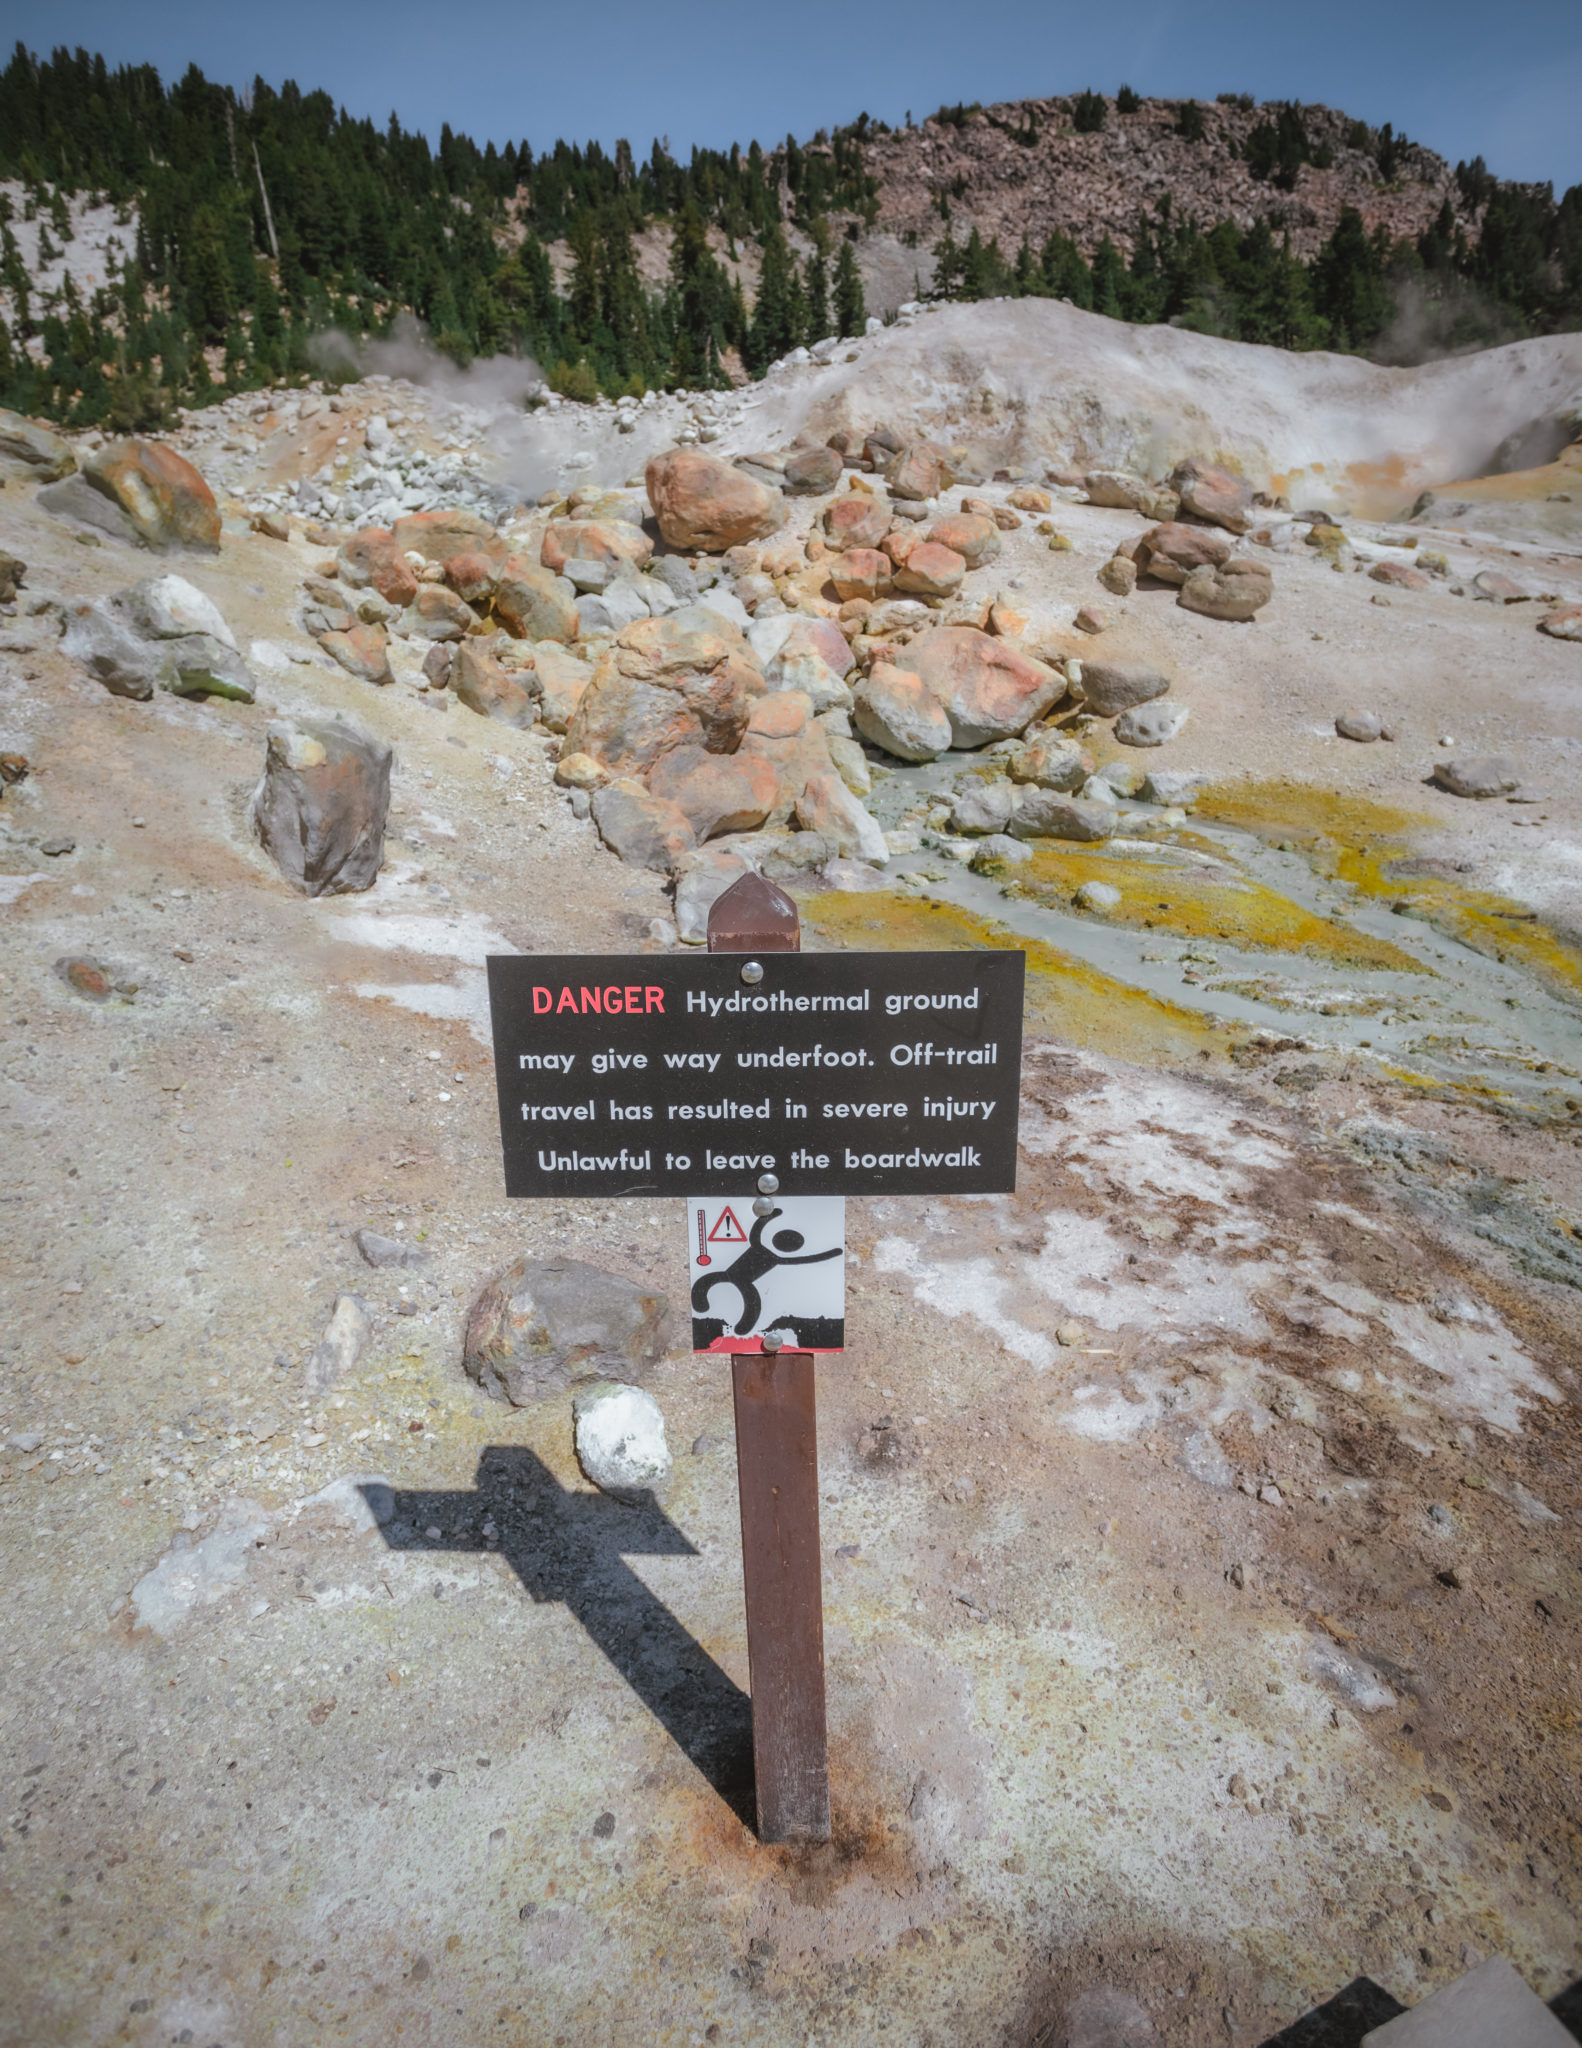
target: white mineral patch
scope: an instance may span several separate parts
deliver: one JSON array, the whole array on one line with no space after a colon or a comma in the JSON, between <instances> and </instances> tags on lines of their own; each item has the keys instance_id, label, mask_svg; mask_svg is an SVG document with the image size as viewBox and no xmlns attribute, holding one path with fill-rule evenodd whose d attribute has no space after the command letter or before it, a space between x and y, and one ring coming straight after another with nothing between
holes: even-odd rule
<instances>
[{"instance_id":1,"label":"white mineral patch","mask_svg":"<svg viewBox=\"0 0 1582 2048\"><path fill-rule=\"evenodd\" d=\"M1037 1149L1058 1153L1075 1174L1090 1187L1124 1189L1132 1200L1151 1194L1166 1199L1189 1196L1224 1207L1253 1193L1257 1174L1280 1170L1290 1158L1289 1149L1274 1133L1202 1091L1163 1080L1141 1087L1115 1080L1075 1103L1078 1119L1074 1134L1070 1125L1045 1125Z\"/></svg>"},{"instance_id":2,"label":"white mineral patch","mask_svg":"<svg viewBox=\"0 0 1582 2048\"><path fill-rule=\"evenodd\" d=\"M441 1021L465 1022L474 1038L483 1046L493 1046L486 973L480 968L463 968L451 982L397 984L363 983L353 984L355 994L366 999L388 1001L404 1009Z\"/></svg>"},{"instance_id":3,"label":"white mineral patch","mask_svg":"<svg viewBox=\"0 0 1582 2048\"><path fill-rule=\"evenodd\" d=\"M0 875L0 907L16 901L28 887L41 878L36 874L14 875Z\"/></svg>"},{"instance_id":4,"label":"white mineral patch","mask_svg":"<svg viewBox=\"0 0 1582 2048\"><path fill-rule=\"evenodd\" d=\"M1448 1382L1438 1400L1447 1413L1480 1419L1492 1426L1513 1433L1520 1431L1522 1410L1538 1398L1558 1403L1561 1391L1540 1371L1493 1312L1485 1309L1480 1326L1440 1323L1417 1304L1385 1304L1382 1315L1398 1348Z\"/></svg>"},{"instance_id":5,"label":"white mineral patch","mask_svg":"<svg viewBox=\"0 0 1582 2048\"><path fill-rule=\"evenodd\" d=\"M1012 1281L986 1257L960 1262L931 1263L923 1258L916 1245L896 1236L879 1241L873 1259L878 1271L903 1275L915 1281L916 1299L952 1319L970 1317L997 1336L1007 1349L1043 1370L1055 1361L1056 1348L1049 1338L1015 1321L999 1304Z\"/></svg>"},{"instance_id":6,"label":"white mineral patch","mask_svg":"<svg viewBox=\"0 0 1582 2048\"><path fill-rule=\"evenodd\" d=\"M404 913L356 912L328 915L326 921L331 937L341 942L386 951L398 951L452 959L466 966L481 967L490 953L510 953L516 950L480 916L463 913L440 918Z\"/></svg>"}]
</instances>

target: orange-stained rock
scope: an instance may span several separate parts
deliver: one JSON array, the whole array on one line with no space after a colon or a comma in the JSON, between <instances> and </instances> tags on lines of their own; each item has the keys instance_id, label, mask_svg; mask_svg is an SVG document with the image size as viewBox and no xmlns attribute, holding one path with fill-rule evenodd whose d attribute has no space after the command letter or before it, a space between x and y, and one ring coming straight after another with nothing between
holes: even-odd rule
<instances>
[{"instance_id":1,"label":"orange-stained rock","mask_svg":"<svg viewBox=\"0 0 1582 2048\"><path fill-rule=\"evenodd\" d=\"M751 726L744 735L736 758L756 755L770 762L777 776L777 791L774 806L766 821L771 826L783 825L792 817L797 801L813 777L831 772L833 765L824 728L811 719L811 702L800 692L785 692L760 700L762 707L780 702L782 695L803 707L807 715L799 730L784 733Z\"/></svg>"},{"instance_id":2,"label":"orange-stained rock","mask_svg":"<svg viewBox=\"0 0 1582 2048\"><path fill-rule=\"evenodd\" d=\"M378 527L359 530L342 543L337 555L335 569L341 581L354 588L372 587L391 604L404 606L411 603L417 592L419 582L390 531Z\"/></svg>"},{"instance_id":3,"label":"orange-stained rock","mask_svg":"<svg viewBox=\"0 0 1582 2048\"><path fill-rule=\"evenodd\" d=\"M480 627L479 618L462 599L442 584L423 583L418 586L415 597L402 622L403 631L433 640L456 640Z\"/></svg>"},{"instance_id":4,"label":"orange-stained rock","mask_svg":"<svg viewBox=\"0 0 1582 2048\"><path fill-rule=\"evenodd\" d=\"M861 735L904 761L932 760L951 747L951 723L942 705L916 673L877 660L864 680L857 685L853 718Z\"/></svg>"},{"instance_id":5,"label":"orange-stained rock","mask_svg":"<svg viewBox=\"0 0 1582 2048\"><path fill-rule=\"evenodd\" d=\"M859 548L847 550L829 565L831 581L840 600L871 599L888 593L891 587L894 566L889 556L876 550Z\"/></svg>"},{"instance_id":6,"label":"orange-stained rock","mask_svg":"<svg viewBox=\"0 0 1582 2048\"><path fill-rule=\"evenodd\" d=\"M780 492L758 482L730 464L693 449L677 448L649 459L645 475L647 491L665 541L671 546L717 553L737 545L765 538L783 525L787 508Z\"/></svg>"},{"instance_id":7,"label":"orange-stained rock","mask_svg":"<svg viewBox=\"0 0 1582 2048\"><path fill-rule=\"evenodd\" d=\"M567 751L586 752L617 776L644 775L664 754L695 745L709 752L734 753L748 721L751 693L762 688L761 671L745 641L730 621L698 604L655 619L641 620L624 629L597 668L567 727Z\"/></svg>"},{"instance_id":8,"label":"orange-stained rock","mask_svg":"<svg viewBox=\"0 0 1582 2048\"><path fill-rule=\"evenodd\" d=\"M1008 642L968 626L949 626L932 629L909 643L905 659L947 713L953 746L971 749L1019 733L1066 692L1065 677L1024 654Z\"/></svg>"},{"instance_id":9,"label":"orange-stained rock","mask_svg":"<svg viewBox=\"0 0 1582 2048\"><path fill-rule=\"evenodd\" d=\"M779 779L772 762L757 753L713 754L695 747L675 751L659 760L647 780L651 792L675 804L686 818L700 844L721 833L754 830L763 825L776 803Z\"/></svg>"},{"instance_id":10,"label":"orange-stained rock","mask_svg":"<svg viewBox=\"0 0 1582 2048\"><path fill-rule=\"evenodd\" d=\"M1018 513L1007 506L997 506L979 497L968 495L962 498L960 505L961 512L991 519L1000 532L1019 530L1023 523Z\"/></svg>"},{"instance_id":11,"label":"orange-stained rock","mask_svg":"<svg viewBox=\"0 0 1582 2048\"><path fill-rule=\"evenodd\" d=\"M950 472L943 451L930 442L922 441L901 449L887 463L884 474L892 496L897 499L917 502L933 499L949 484Z\"/></svg>"},{"instance_id":12,"label":"orange-stained rock","mask_svg":"<svg viewBox=\"0 0 1582 2048\"><path fill-rule=\"evenodd\" d=\"M521 554L510 554L502 560L496 573L493 607L496 616L515 638L570 643L576 636L579 622L572 584Z\"/></svg>"},{"instance_id":13,"label":"orange-stained rock","mask_svg":"<svg viewBox=\"0 0 1582 2048\"><path fill-rule=\"evenodd\" d=\"M1192 457L1179 465L1169 478L1170 485L1179 495L1181 509L1197 518L1239 534L1244 533L1252 522L1253 508L1251 487L1224 469Z\"/></svg>"},{"instance_id":14,"label":"orange-stained rock","mask_svg":"<svg viewBox=\"0 0 1582 2048\"><path fill-rule=\"evenodd\" d=\"M652 559L653 543L641 527L622 521L553 519L545 530L540 559L543 567L560 574L568 562L575 559L604 561L614 566L624 561L643 567Z\"/></svg>"},{"instance_id":15,"label":"orange-stained rock","mask_svg":"<svg viewBox=\"0 0 1582 2048\"><path fill-rule=\"evenodd\" d=\"M838 855L882 866L890 858L885 837L876 820L834 770L810 776L794 808L799 829L823 834L835 848Z\"/></svg>"},{"instance_id":16,"label":"orange-stained rock","mask_svg":"<svg viewBox=\"0 0 1582 2048\"><path fill-rule=\"evenodd\" d=\"M921 530L914 526L902 526L893 530L886 535L881 545L882 552L898 567L904 564L915 547L922 544L925 537Z\"/></svg>"},{"instance_id":17,"label":"orange-stained rock","mask_svg":"<svg viewBox=\"0 0 1582 2048\"><path fill-rule=\"evenodd\" d=\"M1225 534L1210 527L1179 522L1170 522L1155 526L1140 536L1134 553L1138 570L1162 581L1179 586L1194 569L1204 566L1220 566L1229 558L1234 544Z\"/></svg>"},{"instance_id":18,"label":"orange-stained rock","mask_svg":"<svg viewBox=\"0 0 1582 2048\"><path fill-rule=\"evenodd\" d=\"M1582 641L1582 602L1558 606L1548 612L1537 622L1538 630L1550 637L1571 641Z\"/></svg>"},{"instance_id":19,"label":"orange-stained rock","mask_svg":"<svg viewBox=\"0 0 1582 2048\"><path fill-rule=\"evenodd\" d=\"M910 551L904 564L897 570L895 581L897 589L915 595L946 597L954 594L960 587L967 566L962 556L952 548L925 540Z\"/></svg>"},{"instance_id":20,"label":"orange-stained rock","mask_svg":"<svg viewBox=\"0 0 1582 2048\"><path fill-rule=\"evenodd\" d=\"M624 861L668 873L674 872L680 860L696 845L691 827L677 806L651 793L638 780L622 777L597 790L592 799L592 817L604 843Z\"/></svg>"},{"instance_id":21,"label":"orange-stained rock","mask_svg":"<svg viewBox=\"0 0 1582 2048\"><path fill-rule=\"evenodd\" d=\"M374 625L357 624L344 631L332 631L321 636L317 644L351 675L380 686L393 682L393 676L389 664L387 639L382 629Z\"/></svg>"},{"instance_id":22,"label":"orange-stained rock","mask_svg":"<svg viewBox=\"0 0 1582 2048\"><path fill-rule=\"evenodd\" d=\"M534 669L540 694L540 718L551 732L564 733L592 677L592 667L558 641L542 640L534 648Z\"/></svg>"},{"instance_id":23,"label":"orange-stained rock","mask_svg":"<svg viewBox=\"0 0 1582 2048\"><path fill-rule=\"evenodd\" d=\"M1026 630L1028 615L999 599L990 604L986 630L997 637L1006 638L1017 638Z\"/></svg>"},{"instance_id":24,"label":"orange-stained rock","mask_svg":"<svg viewBox=\"0 0 1582 2048\"><path fill-rule=\"evenodd\" d=\"M813 715L811 699L804 692L793 689L775 690L756 700L751 711L741 744L744 748L754 736L766 739L794 739L807 729Z\"/></svg>"},{"instance_id":25,"label":"orange-stained rock","mask_svg":"<svg viewBox=\"0 0 1582 2048\"><path fill-rule=\"evenodd\" d=\"M485 602L492 597L497 579L497 565L484 556L475 552L463 552L453 556L445 566L445 581L454 592L470 604Z\"/></svg>"},{"instance_id":26,"label":"orange-stained rock","mask_svg":"<svg viewBox=\"0 0 1582 2048\"><path fill-rule=\"evenodd\" d=\"M141 542L155 551L177 548L214 552L220 547L221 518L213 493L199 472L173 449L163 443L130 439L110 443L87 459L82 472L93 487L120 507L132 521Z\"/></svg>"},{"instance_id":27,"label":"orange-stained rock","mask_svg":"<svg viewBox=\"0 0 1582 2048\"><path fill-rule=\"evenodd\" d=\"M745 694L759 685L761 672L757 657L736 625L704 602L685 606L657 618L641 619L622 629L616 640L615 659L621 674L640 679L670 678L689 673L728 674Z\"/></svg>"},{"instance_id":28,"label":"orange-stained rock","mask_svg":"<svg viewBox=\"0 0 1582 2048\"><path fill-rule=\"evenodd\" d=\"M1008 506L1028 513L1048 514L1052 508L1052 500L1047 492L1034 486L1020 486L1008 495Z\"/></svg>"},{"instance_id":29,"label":"orange-stained rock","mask_svg":"<svg viewBox=\"0 0 1582 2048\"><path fill-rule=\"evenodd\" d=\"M459 701L476 713L517 728L531 727L537 714L535 700L519 677L508 673L483 642L471 638L458 645L448 680Z\"/></svg>"},{"instance_id":30,"label":"orange-stained rock","mask_svg":"<svg viewBox=\"0 0 1582 2048\"><path fill-rule=\"evenodd\" d=\"M1405 564L1389 561L1382 561L1374 565L1369 571L1370 580L1392 587L1419 590L1429 588L1430 580L1424 572Z\"/></svg>"},{"instance_id":31,"label":"orange-stained rock","mask_svg":"<svg viewBox=\"0 0 1582 2048\"><path fill-rule=\"evenodd\" d=\"M508 545L482 516L460 509L441 509L408 515L397 521L392 533L398 550L417 552L430 564L446 565L458 554L475 553L494 561L502 561L509 552Z\"/></svg>"},{"instance_id":32,"label":"orange-stained rock","mask_svg":"<svg viewBox=\"0 0 1582 2048\"><path fill-rule=\"evenodd\" d=\"M974 514L957 514L944 517L934 522L927 535L930 541L952 550L962 557L968 569L975 569L998 556L1001 551L1000 529L991 517Z\"/></svg>"},{"instance_id":33,"label":"orange-stained rock","mask_svg":"<svg viewBox=\"0 0 1582 2048\"><path fill-rule=\"evenodd\" d=\"M823 512L823 528L829 542L839 550L855 548L878 548L891 525L891 515L887 504L867 494L852 494L834 500Z\"/></svg>"}]
</instances>

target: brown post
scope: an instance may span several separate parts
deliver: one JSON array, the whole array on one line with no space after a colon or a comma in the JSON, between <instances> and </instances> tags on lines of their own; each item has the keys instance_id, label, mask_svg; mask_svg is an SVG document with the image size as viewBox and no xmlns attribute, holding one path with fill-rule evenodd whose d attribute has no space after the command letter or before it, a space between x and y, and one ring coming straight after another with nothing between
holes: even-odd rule
<instances>
[{"instance_id":1,"label":"brown post","mask_svg":"<svg viewBox=\"0 0 1582 2048\"><path fill-rule=\"evenodd\" d=\"M814 1363L812 1353L767 1350L734 1356L733 1379L758 1824L762 1841L827 1840L830 1834L822 1617ZM769 953L801 950L797 906L774 885L750 871L720 897L709 912L709 952Z\"/></svg>"}]
</instances>

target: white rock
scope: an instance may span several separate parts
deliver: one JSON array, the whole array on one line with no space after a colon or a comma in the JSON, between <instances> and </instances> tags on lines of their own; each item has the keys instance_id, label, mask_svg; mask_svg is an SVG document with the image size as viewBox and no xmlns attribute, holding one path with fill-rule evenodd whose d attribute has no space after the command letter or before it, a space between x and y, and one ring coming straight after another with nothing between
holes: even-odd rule
<instances>
[{"instance_id":1,"label":"white rock","mask_svg":"<svg viewBox=\"0 0 1582 2048\"><path fill-rule=\"evenodd\" d=\"M673 1469L662 1414L654 1397L638 1387L606 1381L578 1395L574 1403L576 1453L584 1473L598 1488L620 1499L635 1500L662 1488Z\"/></svg>"},{"instance_id":2,"label":"white rock","mask_svg":"<svg viewBox=\"0 0 1582 2048\"><path fill-rule=\"evenodd\" d=\"M178 638L195 633L207 633L235 651L238 647L234 635L216 604L200 590L178 574L167 574L146 579L123 594L123 607L141 631L158 638Z\"/></svg>"}]
</instances>

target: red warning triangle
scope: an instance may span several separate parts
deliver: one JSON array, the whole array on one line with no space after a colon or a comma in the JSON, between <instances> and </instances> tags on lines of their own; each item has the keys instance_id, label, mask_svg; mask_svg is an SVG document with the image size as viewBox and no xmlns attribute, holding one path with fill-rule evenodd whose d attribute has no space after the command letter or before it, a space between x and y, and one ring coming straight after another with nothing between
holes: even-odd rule
<instances>
[{"instance_id":1,"label":"red warning triangle","mask_svg":"<svg viewBox=\"0 0 1582 2048\"><path fill-rule=\"evenodd\" d=\"M727 1206L708 1235L708 1242L747 1243L749 1238L735 1217L731 1208Z\"/></svg>"}]
</instances>

